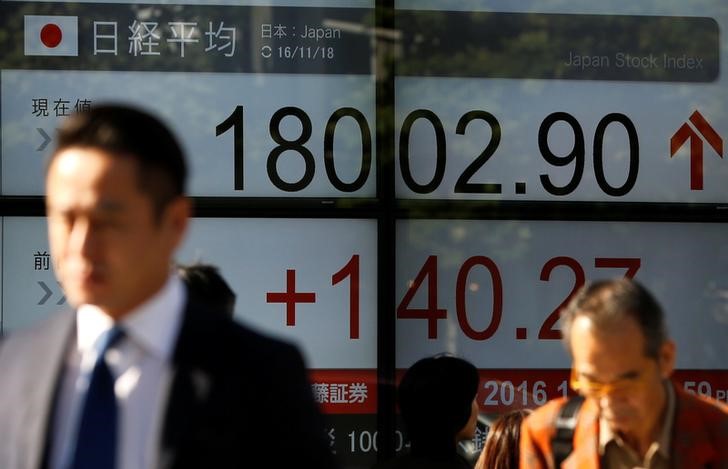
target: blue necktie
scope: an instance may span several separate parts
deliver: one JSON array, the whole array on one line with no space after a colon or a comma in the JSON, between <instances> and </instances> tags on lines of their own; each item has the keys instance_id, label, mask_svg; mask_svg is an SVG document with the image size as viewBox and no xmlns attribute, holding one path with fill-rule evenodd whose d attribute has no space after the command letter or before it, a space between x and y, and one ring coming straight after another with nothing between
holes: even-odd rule
<instances>
[{"instance_id":1,"label":"blue necktie","mask_svg":"<svg viewBox=\"0 0 728 469\"><path fill-rule=\"evenodd\" d=\"M123 336L123 330L116 325L99 338L96 346L98 354L90 379L80 420L75 449L69 469L114 469L116 460L117 434L117 405L114 390L114 378L104 358L106 351Z\"/></svg>"}]
</instances>

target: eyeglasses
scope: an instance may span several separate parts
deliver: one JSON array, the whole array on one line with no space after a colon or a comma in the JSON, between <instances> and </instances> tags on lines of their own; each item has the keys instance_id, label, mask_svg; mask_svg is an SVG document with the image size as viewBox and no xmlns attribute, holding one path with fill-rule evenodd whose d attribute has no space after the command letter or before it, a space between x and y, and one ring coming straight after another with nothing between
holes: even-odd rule
<instances>
[{"instance_id":1,"label":"eyeglasses","mask_svg":"<svg viewBox=\"0 0 728 469\"><path fill-rule=\"evenodd\" d=\"M570 385L572 389L588 397L600 398L609 395L620 394L618 395L628 394L639 388L644 382L645 373L641 371L634 376L620 378L609 383L603 383L590 380L582 376L578 376L573 368L570 377Z\"/></svg>"}]
</instances>

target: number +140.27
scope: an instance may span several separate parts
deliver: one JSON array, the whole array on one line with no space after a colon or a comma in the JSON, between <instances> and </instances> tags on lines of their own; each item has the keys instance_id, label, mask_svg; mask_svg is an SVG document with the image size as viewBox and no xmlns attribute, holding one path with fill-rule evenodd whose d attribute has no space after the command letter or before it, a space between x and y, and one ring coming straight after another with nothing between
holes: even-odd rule
<instances>
[{"instance_id":1,"label":"number +140.27","mask_svg":"<svg viewBox=\"0 0 728 469\"><path fill-rule=\"evenodd\" d=\"M470 339L480 341L489 339L497 332L503 313L503 283L499 268L491 258L484 256L473 256L464 261L458 272L455 291L457 319L463 333ZM397 308L397 319L426 319L428 326L428 339L436 339L438 335L438 320L447 318L447 310L438 306L438 279L437 256L431 255L426 260L414 280L410 284L402 300ZM477 266L488 269L492 282L492 301L491 318L487 327L481 330L476 330L471 326L466 305L466 293L469 273ZM574 284L568 296L547 316L539 330L538 338L545 340L560 340L560 332L555 326L561 310L584 284L586 277L583 267L573 257L559 256L549 259L543 266L540 273L540 281L549 281L552 271L558 267L566 267L574 273ZM626 268L625 277L633 278L641 266L641 260L637 258L594 258L595 268ZM417 308L410 306L413 299L426 280L427 304L426 308Z\"/></svg>"}]
</instances>

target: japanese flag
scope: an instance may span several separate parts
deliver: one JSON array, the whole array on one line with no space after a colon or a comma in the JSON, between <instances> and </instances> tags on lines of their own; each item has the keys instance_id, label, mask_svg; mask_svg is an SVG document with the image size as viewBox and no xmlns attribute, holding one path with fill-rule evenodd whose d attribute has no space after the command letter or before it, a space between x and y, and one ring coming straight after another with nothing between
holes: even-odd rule
<instances>
[{"instance_id":1,"label":"japanese flag","mask_svg":"<svg viewBox=\"0 0 728 469\"><path fill-rule=\"evenodd\" d=\"M24 20L24 53L28 56L78 56L78 18L74 16L51 16L25 15Z\"/></svg>"}]
</instances>

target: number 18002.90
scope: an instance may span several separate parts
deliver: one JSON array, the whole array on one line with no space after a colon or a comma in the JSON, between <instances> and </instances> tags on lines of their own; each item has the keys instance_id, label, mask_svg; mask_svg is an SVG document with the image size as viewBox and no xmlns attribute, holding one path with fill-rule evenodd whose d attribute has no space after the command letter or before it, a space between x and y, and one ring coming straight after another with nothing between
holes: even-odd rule
<instances>
[{"instance_id":1,"label":"number 18002.90","mask_svg":"<svg viewBox=\"0 0 728 469\"><path fill-rule=\"evenodd\" d=\"M350 193L361 189L368 180L372 163L372 131L365 115L354 107L342 107L333 112L326 123L323 142L325 171L332 186L340 192ZM434 112L426 109L418 109L408 114L402 124L399 134L399 159L401 176L407 187L415 193L428 194L439 188L443 181L447 157L446 137L442 121ZM309 186L315 175L315 157L307 145L312 136L312 121L308 114L300 107L288 106L277 110L270 119L269 132L272 139L278 145L269 153L266 166L270 181L279 189L286 192L298 192ZM639 169L639 143L636 127L625 114L614 113L606 115L597 125L593 145L595 181L605 194L615 197L626 195L635 185ZM556 185L547 174L540 174L542 187L551 195L564 196L571 194L580 184L585 168L586 144L582 127L573 115L563 112L553 112L542 121L538 134L538 145L542 158L552 166L561 167L573 164L573 172L570 181L563 185ZM491 136L482 152L465 168L454 187L454 193L501 194L501 183L476 183L470 181L495 153L501 141L501 127L497 118L487 111L475 110L464 114L457 123L456 133L463 136L470 122L482 120L490 126ZM344 182L336 172L334 154L334 135L340 120L345 117L353 118L359 128L361 141L361 161L358 174L352 182ZM412 173L410 150L410 135L414 124L421 119L432 124L436 139L435 151L436 155L434 172L430 181L423 183L416 181ZM607 181L604 168L603 143L606 128L612 124L620 124L628 135L629 155L626 178L621 185L612 185ZM216 126L216 136L220 136L232 128L234 133L234 190L244 191L244 109L239 104L225 120ZM557 156L548 145L548 136L555 123L563 123L570 127L575 138L572 150L565 156ZM303 159L305 168L302 176L296 181L284 181L279 174L276 163L285 151L296 153ZM300 121L301 131L297 138L289 139L282 136L280 126L285 117L291 117ZM282 47L278 50L285 57L319 52L317 47Z\"/></svg>"}]
</instances>

